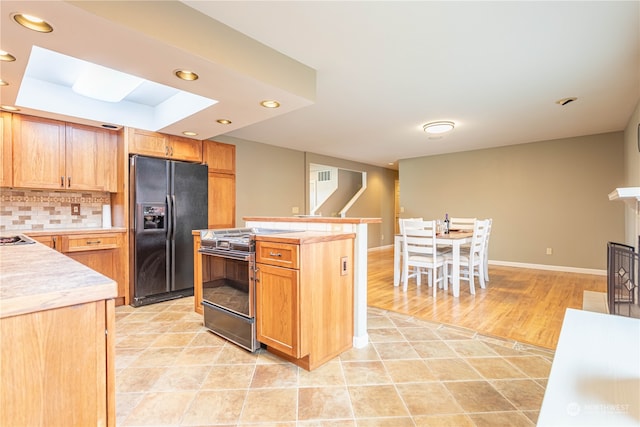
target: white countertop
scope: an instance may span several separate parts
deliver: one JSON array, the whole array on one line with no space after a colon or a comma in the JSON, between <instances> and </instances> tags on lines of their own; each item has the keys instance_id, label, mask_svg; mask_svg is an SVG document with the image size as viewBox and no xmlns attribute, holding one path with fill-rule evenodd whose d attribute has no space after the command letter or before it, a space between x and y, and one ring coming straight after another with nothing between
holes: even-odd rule
<instances>
[{"instance_id":1,"label":"white countertop","mask_svg":"<svg viewBox=\"0 0 640 427\"><path fill-rule=\"evenodd\" d=\"M640 319L571 309L567 309L564 320L537 424L539 427L558 426L640 426Z\"/></svg>"}]
</instances>

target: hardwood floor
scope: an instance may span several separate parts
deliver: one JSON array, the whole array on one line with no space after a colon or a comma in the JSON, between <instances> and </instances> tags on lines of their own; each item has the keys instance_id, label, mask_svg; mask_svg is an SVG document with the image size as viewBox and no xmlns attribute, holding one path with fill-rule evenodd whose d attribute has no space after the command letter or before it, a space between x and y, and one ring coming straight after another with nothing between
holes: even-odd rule
<instances>
[{"instance_id":1,"label":"hardwood floor","mask_svg":"<svg viewBox=\"0 0 640 427\"><path fill-rule=\"evenodd\" d=\"M555 350L566 308L582 309L583 291L606 292L606 276L550 271L489 265L490 280L484 290L476 283L476 294L471 296L467 281L461 281L460 298L454 298L451 293L438 288L437 297L433 299L431 289L424 283L418 289L414 279L410 279L407 292L403 292L401 286L393 287L393 248L369 250L368 257L368 305L442 323L470 328L482 333Z\"/></svg>"}]
</instances>

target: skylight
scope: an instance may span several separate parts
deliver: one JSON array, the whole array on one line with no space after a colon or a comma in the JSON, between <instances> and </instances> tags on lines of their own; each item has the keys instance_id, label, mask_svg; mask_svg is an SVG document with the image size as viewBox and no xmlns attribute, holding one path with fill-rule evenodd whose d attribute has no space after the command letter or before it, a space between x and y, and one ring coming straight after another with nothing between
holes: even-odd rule
<instances>
[{"instance_id":1,"label":"skylight","mask_svg":"<svg viewBox=\"0 0 640 427\"><path fill-rule=\"evenodd\" d=\"M110 123L152 131L157 131L213 105L219 101L146 80L33 45L16 101L17 106L51 112L106 123ZM115 76L124 77L129 86L117 85ZM88 70L94 70L92 75Z\"/></svg>"}]
</instances>

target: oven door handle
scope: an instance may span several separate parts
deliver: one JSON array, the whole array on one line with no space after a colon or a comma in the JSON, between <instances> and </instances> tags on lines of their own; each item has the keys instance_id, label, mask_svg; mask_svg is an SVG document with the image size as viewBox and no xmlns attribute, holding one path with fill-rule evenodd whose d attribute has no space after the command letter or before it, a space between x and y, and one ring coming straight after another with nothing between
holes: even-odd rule
<instances>
[{"instance_id":1,"label":"oven door handle","mask_svg":"<svg viewBox=\"0 0 640 427\"><path fill-rule=\"evenodd\" d=\"M197 251L203 255L212 256L237 260L242 261L251 261L251 253L246 253L238 254L222 250L218 250L214 251L200 249Z\"/></svg>"}]
</instances>

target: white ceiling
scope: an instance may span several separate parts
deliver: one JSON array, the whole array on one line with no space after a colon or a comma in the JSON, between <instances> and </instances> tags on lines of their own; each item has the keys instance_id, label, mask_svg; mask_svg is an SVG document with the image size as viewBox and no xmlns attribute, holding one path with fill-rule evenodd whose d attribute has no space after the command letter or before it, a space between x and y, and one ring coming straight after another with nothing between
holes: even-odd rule
<instances>
[{"instance_id":1,"label":"white ceiling","mask_svg":"<svg viewBox=\"0 0 640 427\"><path fill-rule=\"evenodd\" d=\"M265 60L262 64L244 69L212 56L223 48L217 43L229 41L229 36L215 37L194 30L196 39L187 40L178 29L185 29L182 16L158 6L169 2L113 2L104 10L74 10L75 15L98 14L102 31L73 24L71 35L57 46L62 53L102 59L104 65L117 65L134 74L158 74L158 69L176 66L166 58L178 55L182 62L206 67L226 78L206 81L209 93L199 93L222 101L213 109L235 104L228 112L234 128L211 125L220 110L209 111L167 131L172 134L198 124L202 138L220 134L382 166L399 159L623 130L640 96L640 1L499 2L373 1L184 1L186 5L217 20L208 22L212 26L222 23L296 61L283 73L265 55L235 50L251 60ZM24 32L4 34L8 27L18 27L7 20L9 4L37 4L33 2L4 2L0 4L2 15L2 50L11 51L4 43L25 49ZM260 98L271 94L283 96L283 108L277 113L254 112L250 92ZM432 120L456 121L456 130L439 139L428 139L421 125ZM41 2L41 10L56 16L50 19L56 28L70 24L60 12L76 8L65 2ZM296 87L284 87L299 72L308 72L304 65L315 70L315 95ZM153 19L129 19L144 8L153 14ZM568 96L578 100L563 107L554 102ZM2 88L3 104L6 96L10 92ZM220 92L231 95L226 103ZM157 22L162 13L170 15Z\"/></svg>"}]
</instances>

